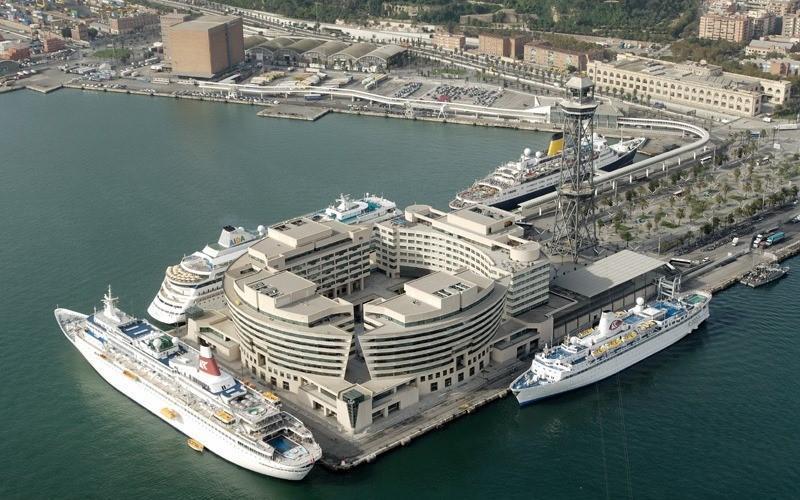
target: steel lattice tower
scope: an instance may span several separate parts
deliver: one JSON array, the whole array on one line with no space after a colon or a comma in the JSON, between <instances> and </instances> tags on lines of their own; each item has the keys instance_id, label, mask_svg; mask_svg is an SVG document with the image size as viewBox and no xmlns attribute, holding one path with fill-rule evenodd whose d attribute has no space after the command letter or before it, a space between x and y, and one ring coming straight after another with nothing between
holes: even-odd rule
<instances>
[{"instance_id":1,"label":"steel lattice tower","mask_svg":"<svg viewBox=\"0 0 800 500\"><path fill-rule=\"evenodd\" d=\"M596 226L594 221L595 203L593 142L594 130L594 116L597 106L594 96L594 84L590 78L573 77L566 84L567 98L560 104L564 115L563 131L564 135L555 221L552 240L550 244L551 253L555 255L569 256L576 262L580 254L587 250L594 250L597 244Z\"/></svg>"}]
</instances>

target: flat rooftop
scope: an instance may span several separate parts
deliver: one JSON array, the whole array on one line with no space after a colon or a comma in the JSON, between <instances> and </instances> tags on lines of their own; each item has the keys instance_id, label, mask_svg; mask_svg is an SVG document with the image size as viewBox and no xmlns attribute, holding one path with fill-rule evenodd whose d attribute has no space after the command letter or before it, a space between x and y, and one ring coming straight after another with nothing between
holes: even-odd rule
<instances>
[{"instance_id":1,"label":"flat rooftop","mask_svg":"<svg viewBox=\"0 0 800 500\"><path fill-rule=\"evenodd\" d=\"M212 28L229 23L240 18L232 16L210 15L206 15L195 19L191 20L172 26L169 30L188 31L206 31Z\"/></svg>"},{"instance_id":2,"label":"flat rooftop","mask_svg":"<svg viewBox=\"0 0 800 500\"><path fill-rule=\"evenodd\" d=\"M663 61L640 58L624 58L610 63L618 69L626 71L637 72L650 75L654 77L659 77L699 84L703 84L723 89L745 91L753 91L761 79L723 72L717 67L686 64L676 64Z\"/></svg>"},{"instance_id":3,"label":"flat rooftop","mask_svg":"<svg viewBox=\"0 0 800 500\"><path fill-rule=\"evenodd\" d=\"M552 284L557 287L588 297L592 297L602 292L631 280L643 274L658 269L664 265L663 261L628 250L623 250L583 268L574 271L555 279Z\"/></svg>"}]
</instances>

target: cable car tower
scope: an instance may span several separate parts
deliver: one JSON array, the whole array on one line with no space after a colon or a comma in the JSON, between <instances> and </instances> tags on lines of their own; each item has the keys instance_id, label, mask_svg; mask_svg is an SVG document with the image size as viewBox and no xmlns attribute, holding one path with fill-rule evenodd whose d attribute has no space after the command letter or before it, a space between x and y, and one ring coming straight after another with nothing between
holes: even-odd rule
<instances>
[{"instance_id":1,"label":"cable car tower","mask_svg":"<svg viewBox=\"0 0 800 500\"><path fill-rule=\"evenodd\" d=\"M589 250L594 252L597 245L597 236L594 218L595 206L594 167L594 115L598 105L594 98L594 84L591 79L583 77L573 77L566 84L566 97L560 104L564 117L563 125L564 141L561 160L556 212L553 235L550 245L551 254L570 258L576 263L581 253Z\"/></svg>"}]
</instances>

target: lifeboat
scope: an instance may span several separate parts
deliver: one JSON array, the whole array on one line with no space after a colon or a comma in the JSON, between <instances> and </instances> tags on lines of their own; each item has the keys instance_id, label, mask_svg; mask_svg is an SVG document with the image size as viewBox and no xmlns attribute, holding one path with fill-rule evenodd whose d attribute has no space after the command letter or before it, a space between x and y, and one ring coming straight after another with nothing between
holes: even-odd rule
<instances>
[{"instance_id":1,"label":"lifeboat","mask_svg":"<svg viewBox=\"0 0 800 500\"><path fill-rule=\"evenodd\" d=\"M165 418L169 419L170 420L175 419L177 416L177 412L169 408L165 407L160 410L160 414Z\"/></svg>"},{"instance_id":2,"label":"lifeboat","mask_svg":"<svg viewBox=\"0 0 800 500\"><path fill-rule=\"evenodd\" d=\"M261 393L264 398L269 401L275 404L279 404L281 401L279 397L272 392L270 391L265 391Z\"/></svg>"},{"instance_id":3,"label":"lifeboat","mask_svg":"<svg viewBox=\"0 0 800 500\"><path fill-rule=\"evenodd\" d=\"M624 342L628 342L632 340L637 337L638 334L635 332L631 332L623 337Z\"/></svg>"},{"instance_id":4,"label":"lifeboat","mask_svg":"<svg viewBox=\"0 0 800 500\"><path fill-rule=\"evenodd\" d=\"M187 442L187 445L192 449L198 452L203 452L204 450L204 445L195 439L189 438Z\"/></svg>"},{"instance_id":5,"label":"lifeboat","mask_svg":"<svg viewBox=\"0 0 800 500\"><path fill-rule=\"evenodd\" d=\"M235 418L232 414L224 410L220 409L214 413L214 417L220 421L226 424L230 424L230 423L234 422Z\"/></svg>"},{"instance_id":6,"label":"lifeboat","mask_svg":"<svg viewBox=\"0 0 800 500\"><path fill-rule=\"evenodd\" d=\"M125 369L124 371L123 369L123 375L128 378L132 380L136 381L140 380L137 374L129 370Z\"/></svg>"}]
</instances>

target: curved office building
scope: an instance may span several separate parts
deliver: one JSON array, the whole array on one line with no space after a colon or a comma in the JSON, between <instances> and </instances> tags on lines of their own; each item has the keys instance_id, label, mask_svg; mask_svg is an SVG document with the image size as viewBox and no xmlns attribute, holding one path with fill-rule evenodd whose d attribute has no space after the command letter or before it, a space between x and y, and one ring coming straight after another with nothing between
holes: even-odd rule
<instances>
[{"instance_id":1,"label":"curved office building","mask_svg":"<svg viewBox=\"0 0 800 500\"><path fill-rule=\"evenodd\" d=\"M364 305L364 333L359 336L361 349L372 379L418 377L420 394L434 392L470 378L484 368L489 350L489 344L494 336L502 316L506 287L466 269L457 273L435 272L405 284L403 294L387 299L378 299Z\"/></svg>"},{"instance_id":2,"label":"curved office building","mask_svg":"<svg viewBox=\"0 0 800 500\"><path fill-rule=\"evenodd\" d=\"M540 255L538 244L524 239L513 214L481 205L446 214L418 204L407 209L403 218L360 226L301 218L270 227L265 238L251 246L227 271L223 283L229 314L240 338L243 367L259 379L291 392L300 402L333 419L348 432L360 432L377 420L418 403L427 394L445 391L476 376L490 364L493 345L504 341L498 334L501 321L547 300L550 263Z\"/></svg>"}]
</instances>

